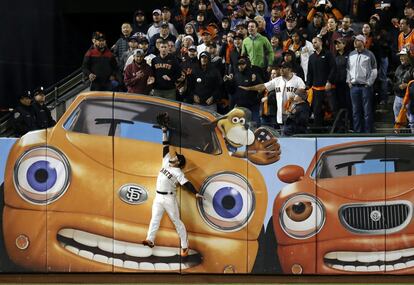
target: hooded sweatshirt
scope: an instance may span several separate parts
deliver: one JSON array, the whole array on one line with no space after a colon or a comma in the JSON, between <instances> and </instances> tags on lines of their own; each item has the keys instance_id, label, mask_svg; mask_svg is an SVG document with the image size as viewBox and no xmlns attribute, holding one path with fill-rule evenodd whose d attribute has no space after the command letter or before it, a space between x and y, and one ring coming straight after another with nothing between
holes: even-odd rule
<instances>
[{"instance_id":1,"label":"hooded sweatshirt","mask_svg":"<svg viewBox=\"0 0 414 285\"><path fill-rule=\"evenodd\" d=\"M200 55L199 64L193 71L189 78L189 83L190 93L200 98L200 105L207 105L206 100L212 96L215 100L219 99L220 95L220 88L222 80L221 76L218 70L212 66L210 54L207 52L202 52ZM201 64L201 56L207 56L208 60L207 66L204 70Z\"/></svg>"}]
</instances>

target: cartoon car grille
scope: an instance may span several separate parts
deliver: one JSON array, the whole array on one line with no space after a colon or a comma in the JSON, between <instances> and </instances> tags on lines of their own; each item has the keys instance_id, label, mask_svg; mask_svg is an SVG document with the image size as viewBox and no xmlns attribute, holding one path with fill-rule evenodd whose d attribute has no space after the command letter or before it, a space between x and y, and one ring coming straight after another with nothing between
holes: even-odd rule
<instances>
[{"instance_id":1,"label":"cartoon car grille","mask_svg":"<svg viewBox=\"0 0 414 285\"><path fill-rule=\"evenodd\" d=\"M352 232L362 234L391 234L403 229L408 224L412 217L412 204L408 201L396 201L392 202L371 203L363 204L351 204L342 206L339 211L339 216L343 226Z\"/></svg>"}]
</instances>

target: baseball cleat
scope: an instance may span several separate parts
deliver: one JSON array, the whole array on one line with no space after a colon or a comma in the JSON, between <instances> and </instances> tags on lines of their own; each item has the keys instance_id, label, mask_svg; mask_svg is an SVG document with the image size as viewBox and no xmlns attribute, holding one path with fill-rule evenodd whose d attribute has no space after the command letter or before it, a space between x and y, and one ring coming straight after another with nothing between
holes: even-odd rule
<instances>
[{"instance_id":1,"label":"baseball cleat","mask_svg":"<svg viewBox=\"0 0 414 285\"><path fill-rule=\"evenodd\" d=\"M143 243L142 244L151 248L155 247L154 246L154 242L153 242L149 240L145 240L141 242Z\"/></svg>"},{"instance_id":2,"label":"baseball cleat","mask_svg":"<svg viewBox=\"0 0 414 285\"><path fill-rule=\"evenodd\" d=\"M187 257L189 253L189 248L182 248L181 251L181 255L180 253L181 257Z\"/></svg>"}]
</instances>

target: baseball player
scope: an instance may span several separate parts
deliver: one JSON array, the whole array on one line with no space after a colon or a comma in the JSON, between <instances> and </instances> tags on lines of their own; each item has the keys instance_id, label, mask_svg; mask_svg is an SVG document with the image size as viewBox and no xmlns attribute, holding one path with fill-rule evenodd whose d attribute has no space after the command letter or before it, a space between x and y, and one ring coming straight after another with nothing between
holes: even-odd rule
<instances>
[{"instance_id":1,"label":"baseball player","mask_svg":"<svg viewBox=\"0 0 414 285\"><path fill-rule=\"evenodd\" d=\"M276 95L277 103L277 113L276 118L278 124L283 124L286 119L288 114L289 104L292 102L295 95L305 93L306 86L302 79L292 72L292 67L291 63L285 62L281 66L281 70L282 76L277 77L266 83L248 87L239 86L239 88L251 91L256 91L261 92L266 89L270 91L274 90ZM263 97L261 101L267 100L267 97Z\"/></svg>"},{"instance_id":2,"label":"baseball player","mask_svg":"<svg viewBox=\"0 0 414 285\"><path fill-rule=\"evenodd\" d=\"M147 234L146 240L142 243L150 248L154 247L154 242L156 234L159 228L160 222L165 210L173 223L180 238L181 244L181 256L184 257L188 256L189 251L186 227L180 219L178 204L176 198L176 188L177 184L184 186L187 190L195 194L197 199L204 197L198 193L194 187L186 178L182 170L185 164L185 158L183 155L177 154L174 148L169 145L168 137L167 133L168 129L167 127L169 118L167 113L162 113L157 116L157 120L163 131L163 156L162 167L157 177L156 190L156 195L152 207L152 216Z\"/></svg>"}]
</instances>

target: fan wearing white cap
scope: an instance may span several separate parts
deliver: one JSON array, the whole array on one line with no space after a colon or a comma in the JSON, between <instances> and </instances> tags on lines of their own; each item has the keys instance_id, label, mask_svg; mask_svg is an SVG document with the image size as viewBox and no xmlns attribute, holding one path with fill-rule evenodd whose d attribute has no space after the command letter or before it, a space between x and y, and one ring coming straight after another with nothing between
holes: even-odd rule
<instances>
[{"instance_id":1,"label":"fan wearing white cap","mask_svg":"<svg viewBox=\"0 0 414 285\"><path fill-rule=\"evenodd\" d=\"M354 45L355 49L349 55L347 73L347 82L351 90L350 91L352 106L354 131L360 133L370 133L374 131L374 123L373 102L374 98L373 89L373 85L377 76L377 63L374 54L365 47L366 37L360 34L354 37Z\"/></svg>"},{"instance_id":2,"label":"fan wearing white cap","mask_svg":"<svg viewBox=\"0 0 414 285\"><path fill-rule=\"evenodd\" d=\"M159 9L155 9L152 13L153 19L153 23L149 28L147 32L147 38L150 39L155 35L160 32L161 25L163 21L162 20L162 11ZM171 34L173 34L176 38L178 35L177 31L175 28L173 24L169 23L168 22L169 29Z\"/></svg>"},{"instance_id":3,"label":"fan wearing white cap","mask_svg":"<svg viewBox=\"0 0 414 285\"><path fill-rule=\"evenodd\" d=\"M398 54L400 61L400 65L396 68L393 83L393 90L395 96L393 106L393 110L395 118L396 122L403 104L403 101L405 94L409 81L413 79L412 68L410 54L408 48L403 47ZM413 134L414 128L414 114L410 110L410 108L407 108L407 116L410 128Z\"/></svg>"},{"instance_id":4,"label":"fan wearing white cap","mask_svg":"<svg viewBox=\"0 0 414 285\"><path fill-rule=\"evenodd\" d=\"M132 63L126 66L124 73L124 82L128 90L128 93L144 94L147 95L151 92L151 84L153 83L154 79L151 67L148 65L144 59L145 54L142 49L136 49L133 54L133 58L134 58Z\"/></svg>"}]
</instances>

